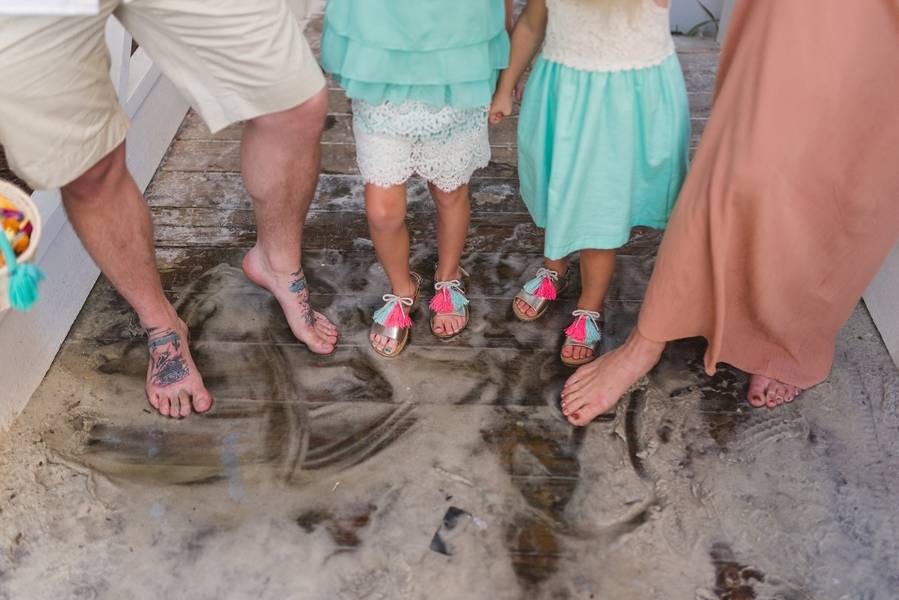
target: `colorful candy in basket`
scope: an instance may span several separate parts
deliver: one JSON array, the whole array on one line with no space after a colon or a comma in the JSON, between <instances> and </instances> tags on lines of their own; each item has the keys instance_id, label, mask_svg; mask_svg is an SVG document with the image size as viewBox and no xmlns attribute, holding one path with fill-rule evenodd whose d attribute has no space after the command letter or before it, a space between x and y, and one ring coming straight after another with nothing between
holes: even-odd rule
<instances>
[{"instance_id":1,"label":"colorful candy in basket","mask_svg":"<svg viewBox=\"0 0 899 600\"><path fill-rule=\"evenodd\" d=\"M33 231L33 225L22 210L18 209L13 202L0 194L0 222L6 238L13 250L16 257L22 255L28 248L30 244ZM0 254L0 267L6 266L6 259Z\"/></svg>"},{"instance_id":2,"label":"colorful candy in basket","mask_svg":"<svg viewBox=\"0 0 899 600\"><path fill-rule=\"evenodd\" d=\"M15 309L25 311L30 309L38 298L38 285L44 276L37 267L32 264L40 231L39 214L30 197L23 191L7 182L0 180L0 311L10 306Z\"/></svg>"}]
</instances>

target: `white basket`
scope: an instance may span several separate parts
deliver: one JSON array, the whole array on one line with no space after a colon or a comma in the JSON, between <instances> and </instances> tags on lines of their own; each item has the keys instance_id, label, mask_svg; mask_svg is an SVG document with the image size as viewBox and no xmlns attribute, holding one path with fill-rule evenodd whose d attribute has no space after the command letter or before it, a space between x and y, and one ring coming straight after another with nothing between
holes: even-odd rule
<instances>
[{"instance_id":1,"label":"white basket","mask_svg":"<svg viewBox=\"0 0 899 600\"><path fill-rule=\"evenodd\" d=\"M24 212L28 220L32 223L33 229L29 245L25 252L16 259L18 263L34 262L42 230L40 213L29 195L19 187L0 179L0 194L12 202L18 210ZM9 308L8 287L9 269L5 266L0 269L0 312Z\"/></svg>"}]
</instances>

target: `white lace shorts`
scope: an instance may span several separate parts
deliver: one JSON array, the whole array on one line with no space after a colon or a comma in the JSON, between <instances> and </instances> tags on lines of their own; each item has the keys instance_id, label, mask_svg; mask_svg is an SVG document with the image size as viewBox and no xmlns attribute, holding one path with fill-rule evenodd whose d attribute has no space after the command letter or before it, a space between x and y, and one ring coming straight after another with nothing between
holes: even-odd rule
<instances>
[{"instance_id":1,"label":"white lace shorts","mask_svg":"<svg viewBox=\"0 0 899 600\"><path fill-rule=\"evenodd\" d=\"M387 187L402 184L416 173L442 190L448 192L468 183L475 170L487 166L491 157L487 121L487 107L464 109L449 107L436 107L419 102L387 103L375 105L359 100L353 100L354 128L358 165L366 183Z\"/></svg>"}]
</instances>

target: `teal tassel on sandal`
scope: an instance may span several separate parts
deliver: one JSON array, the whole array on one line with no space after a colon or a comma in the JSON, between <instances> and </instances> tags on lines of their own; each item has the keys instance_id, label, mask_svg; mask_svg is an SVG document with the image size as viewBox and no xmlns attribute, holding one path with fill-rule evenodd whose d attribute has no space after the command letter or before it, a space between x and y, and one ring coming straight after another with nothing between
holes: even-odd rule
<instances>
[{"instance_id":1,"label":"teal tassel on sandal","mask_svg":"<svg viewBox=\"0 0 899 600\"><path fill-rule=\"evenodd\" d=\"M38 290L40 281L44 280L44 275L38 267L28 263L17 264L15 253L5 235L0 232L0 249L5 259L9 274L8 291L10 306L15 309L23 312L30 310L39 297Z\"/></svg>"}]
</instances>

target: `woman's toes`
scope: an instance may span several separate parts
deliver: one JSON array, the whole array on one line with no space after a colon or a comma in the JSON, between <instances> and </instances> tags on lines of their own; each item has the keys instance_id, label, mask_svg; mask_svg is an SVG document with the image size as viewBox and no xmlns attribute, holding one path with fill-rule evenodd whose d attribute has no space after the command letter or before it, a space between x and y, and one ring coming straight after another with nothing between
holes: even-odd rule
<instances>
[{"instance_id":1,"label":"woman's toes","mask_svg":"<svg viewBox=\"0 0 899 600\"><path fill-rule=\"evenodd\" d=\"M778 384L775 388L775 402L777 406L782 405L785 401L786 392L786 388L782 384Z\"/></svg>"},{"instance_id":2,"label":"woman's toes","mask_svg":"<svg viewBox=\"0 0 899 600\"><path fill-rule=\"evenodd\" d=\"M159 413L164 416L170 416L170 406L171 404L169 398L164 395L160 396L158 408Z\"/></svg>"},{"instance_id":3,"label":"woman's toes","mask_svg":"<svg viewBox=\"0 0 899 600\"><path fill-rule=\"evenodd\" d=\"M767 391L769 380L763 376L753 375L750 380L749 388L747 394L747 400L750 405L755 408L761 408L767 405Z\"/></svg>"}]
</instances>

